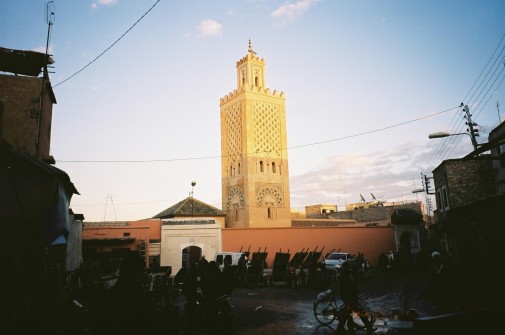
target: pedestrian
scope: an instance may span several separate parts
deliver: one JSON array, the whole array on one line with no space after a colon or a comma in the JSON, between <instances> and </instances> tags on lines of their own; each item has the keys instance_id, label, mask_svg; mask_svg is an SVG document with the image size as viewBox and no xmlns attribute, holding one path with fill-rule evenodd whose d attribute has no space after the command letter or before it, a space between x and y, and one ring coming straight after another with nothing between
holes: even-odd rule
<instances>
[{"instance_id":1,"label":"pedestrian","mask_svg":"<svg viewBox=\"0 0 505 335\"><path fill-rule=\"evenodd\" d=\"M389 258L385 252L382 252L379 257L378 262L379 267L384 276L388 276L391 267L390 263Z\"/></svg>"},{"instance_id":2,"label":"pedestrian","mask_svg":"<svg viewBox=\"0 0 505 335\"><path fill-rule=\"evenodd\" d=\"M428 275L428 288L435 310L441 313L446 312L450 303L449 298L451 289L450 280L450 275L447 263L443 260L441 254L437 251L433 251L431 257L431 266Z\"/></svg>"},{"instance_id":3,"label":"pedestrian","mask_svg":"<svg viewBox=\"0 0 505 335\"><path fill-rule=\"evenodd\" d=\"M190 266L188 271L185 273L184 278L182 290L183 293L186 297L186 301L185 310L188 315L190 324L194 321L197 314L197 300L198 292L197 294L198 287L198 283L196 267L196 262Z\"/></svg>"},{"instance_id":4,"label":"pedestrian","mask_svg":"<svg viewBox=\"0 0 505 335\"><path fill-rule=\"evenodd\" d=\"M348 260L342 264L342 269L339 276L340 294L344 304L347 308L347 319L344 316L340 317L344 320L340 320L337 329L337 334L342 334L344 331L345 324L347 324L347 328L352 331L359 327L354 323L352 316L352 312L357 313L366 328L368 334L371 334L378 329L373 326L376 319L372 316L368 319L368 314L361 305L359 299L359 292L358 283L356 277L356 266L352 260Z\"/></svg>"},{"instance_id":5,"label":"pedestrian","mask_svg":"<svg viewBox=\"0 0 505 335\"><path fill-rule=\"evenodd\" d=\"M203 305L203 309L205 321L210 330L215 326L217 318L217 314L218 310L217 305L217 299L221 290L221 280L222 282L221 273L218 263L214 261L210 261L206 266L206 271L203 276L201 283Z\"/></svg>"},{"instance_id":6,"label":"pedestrian","mask_svg":"<svg viewBox=\"0 0 505 335\"><path fill-rule=\"evenodd\" d=\"M221 279L221 290L220 294L225 294L230 296L236 284L237 278L237 273L238 271L237 266L232 265L231 257L225 257L224 262L224 266L222 270Z\"/></svg>"},{"instance_id":7,"label":"pedestrian","mask_svg":"<svg viewBox=\"0 0 505 335\"><path fill-rule=\"evenodd\" d=\"M244 287L246 282L247 268L247 257L245 253L244 254L243 252L238 261L238 282L240 286Z\"/></svg>"}]
</instances>

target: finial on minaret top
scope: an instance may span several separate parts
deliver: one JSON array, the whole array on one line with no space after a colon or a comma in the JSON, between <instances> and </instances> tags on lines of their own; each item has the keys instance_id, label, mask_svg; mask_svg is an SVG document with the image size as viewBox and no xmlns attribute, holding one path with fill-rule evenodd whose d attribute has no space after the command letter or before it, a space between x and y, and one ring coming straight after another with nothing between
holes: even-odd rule
<instances>
[{"instance_id":1,"label":"finial on minaret top","mask_svg":"<svg viewBox=\"0 0 505 335\"><path fill-rule=\"evenodd\" d=\"M251 39L249 38L248 48L248 52L255 54L257 53L253 50L252 45Z\"/></svg>"}]
</instances>

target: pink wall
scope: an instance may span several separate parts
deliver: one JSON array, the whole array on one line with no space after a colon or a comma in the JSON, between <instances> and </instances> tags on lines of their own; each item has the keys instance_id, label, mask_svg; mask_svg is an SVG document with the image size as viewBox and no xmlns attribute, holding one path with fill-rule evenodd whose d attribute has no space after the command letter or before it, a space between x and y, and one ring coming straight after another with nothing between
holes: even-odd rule
<instances>
[{"instance_id":1,"label":"pink wall","mask_svg":"<svg viewBox=\"0 0 505 335\"><path fill-rule=\"evenodd\" d=\"M161 240L161 219L142 219L144 220L130 221L128 222L129 226L134 227L148 227L149 229L149 239L154 240Z\"/></svg>"},{"instance_id":2,"label":"pink wall","mask_svg":"<svg viewBox=\"0 0 505 335\"><path fill-rule=\"evenodd\" d=\"M381 251L395 250L394 227L298 227L296 228L257 228L253 229L229 228L222 230L222 251L235 252L240 250L245 251L251 246L250 251L255 252L266 247L268 253L267 266L272 268L275 253L280 251L285 252L289 251L292 257L297 252L308 248L312 252L316 247L319 252L324 246L323 255L334 249L356 254L361 251L372 265L376 265Z\"/></svg>"}]
</instances>

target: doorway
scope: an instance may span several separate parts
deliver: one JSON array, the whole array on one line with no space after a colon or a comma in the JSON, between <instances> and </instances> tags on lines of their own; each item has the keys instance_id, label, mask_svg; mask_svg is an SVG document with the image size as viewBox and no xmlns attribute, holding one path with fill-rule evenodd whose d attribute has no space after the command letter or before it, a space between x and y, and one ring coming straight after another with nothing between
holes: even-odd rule
<instances>
[{"instance_id":1,"label":"doorway","mask_svg":"<svg viewBox=\"0 0 505 335\"><path fill-rule=\"evenodd\" d=\"M190 269L190 265L198 263L202 255L202 250L200 247L196 246L188 246L182 250L182 266Z\"/></svg>"}]
</instances>

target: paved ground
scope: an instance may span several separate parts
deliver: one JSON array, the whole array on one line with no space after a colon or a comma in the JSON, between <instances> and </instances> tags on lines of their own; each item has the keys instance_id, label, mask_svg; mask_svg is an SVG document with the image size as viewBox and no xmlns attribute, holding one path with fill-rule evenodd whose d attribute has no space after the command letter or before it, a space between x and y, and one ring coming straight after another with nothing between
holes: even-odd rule
<instances>
[{"instance_id":1,"label":"paved ground","mask_svg":"<svg viewBox=\"0 0 505 335\"><path fill-rule=\"evenodd\" d=\"M283 335L310 334L334 334L337 323L336 321L329 326L322 326L315 319L312 308L316 295L324 289L307 287L290 288L281 282L272 287L236 288L232 296L233 314L233 324L231 330L227 331L228 334L262 335L269 334ZM411 272L403 274L395 273L386 278L378 274L362 284L362 296L368 310L377 316L377 334L409 334L412 326L412 321L408 321L408 311L418 316L432 315L431 304L425 293L423 277L416 273ZM184 302L184 297L178 297L175 303L180 306L178 333L183 334L205 334L208 332L200 325L188 324L182 306ZM357 334L366 334L366 331L358 331ZM222 330L216 333L223 334Z\"/></svg>"}]
</instances>

